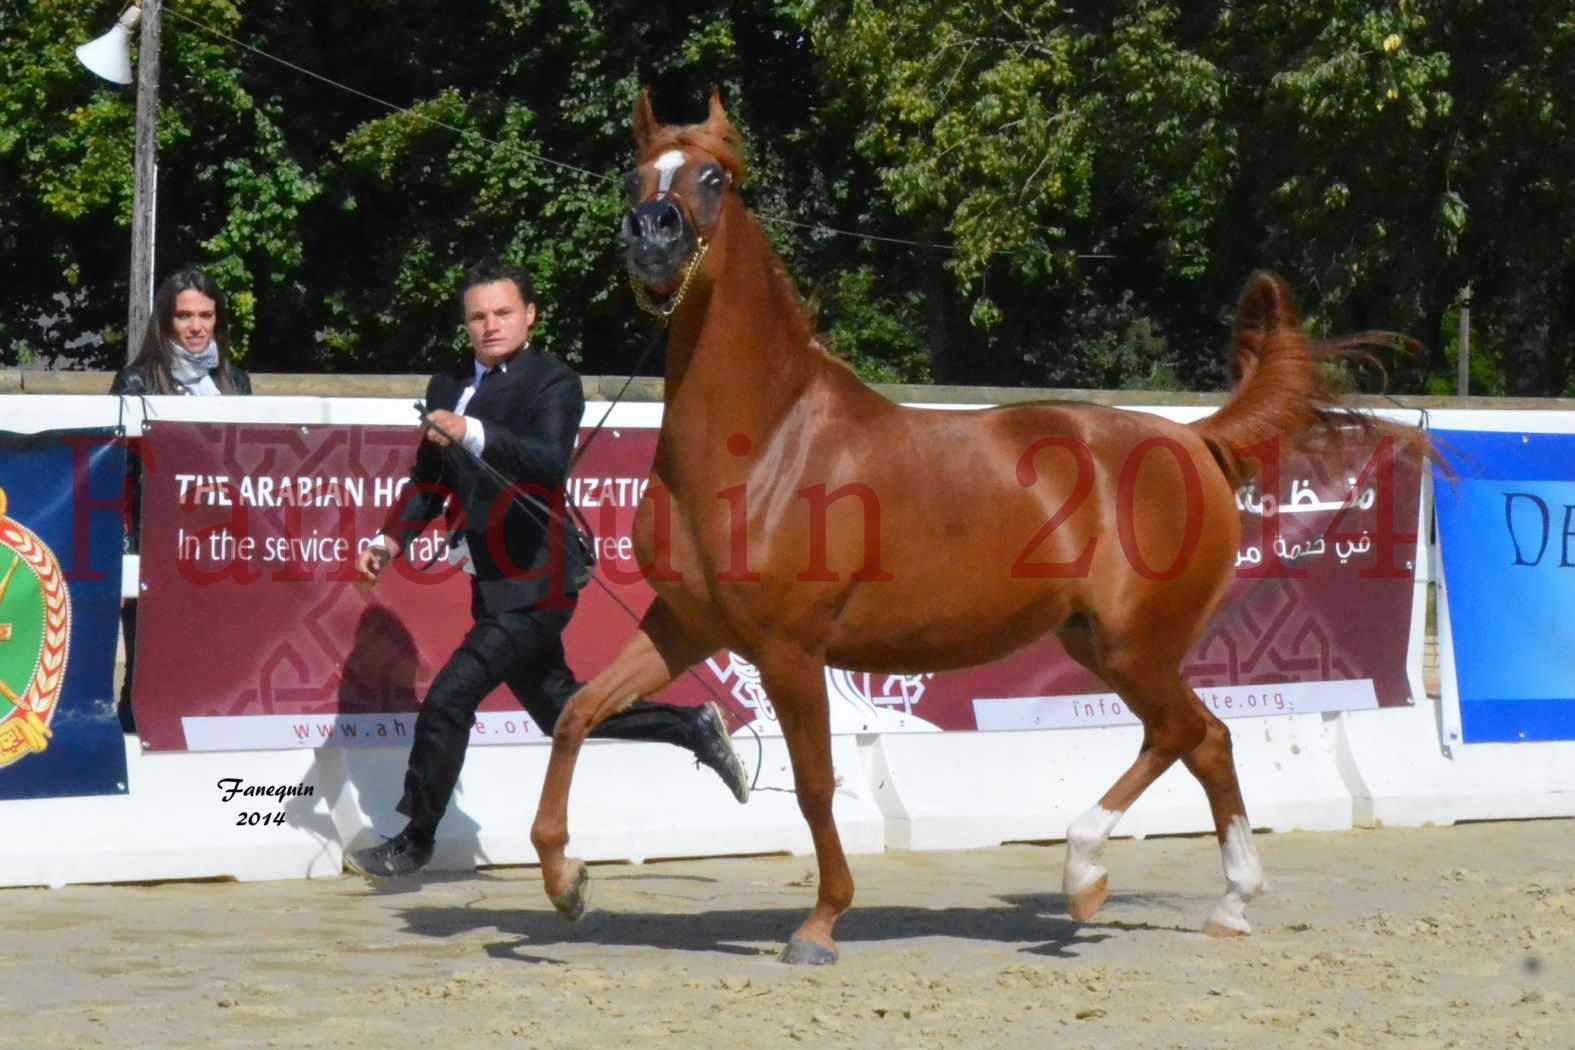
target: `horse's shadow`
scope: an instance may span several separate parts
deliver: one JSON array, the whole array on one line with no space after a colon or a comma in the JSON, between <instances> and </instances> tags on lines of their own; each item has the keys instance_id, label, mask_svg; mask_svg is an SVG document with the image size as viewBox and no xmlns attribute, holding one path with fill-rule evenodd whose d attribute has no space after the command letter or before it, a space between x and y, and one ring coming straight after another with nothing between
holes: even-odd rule
<instances>
[{"instance_id":1,"label":"horse's shadow","mask_svg":"<svg viewBox=\"0 0 1575 1050\"><path fill-rule=\"evenodd\" d=\"M622 913L593 911L578 923L568 923L549 908L527 909L478 906L410 907L400 912L408 933L441 938L492 928L512 939L486 944L486 953L495 958L534 963L563 964L562 960L534 953L544 949L578 944L706 952L740 956L773 956L804 917L803 907L711 910L697 913L648 911ZM1108 940L1115 932L1193 933L1196 928L1123 921L1080 923L1066 917L1066 901L1060 894L997 896L1002 906L935 908L904 906L857 907L838 920L835 936L842 945L931 937L999 942L1023 953L1070 959L1079 956L1075 949ZM1172 894L1113 894L1106 905L1139 904L1176 910L1193 900Z\"/></svg>"}]
</instances>

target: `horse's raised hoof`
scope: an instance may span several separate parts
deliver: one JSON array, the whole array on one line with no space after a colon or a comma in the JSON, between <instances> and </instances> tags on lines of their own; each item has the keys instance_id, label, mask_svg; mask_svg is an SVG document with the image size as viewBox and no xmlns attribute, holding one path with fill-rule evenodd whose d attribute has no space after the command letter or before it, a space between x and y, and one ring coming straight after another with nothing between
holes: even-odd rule
<instances>
[{"instance_id":1,"label":"horse's raised hoof","mask_svg":"<svg viewBox=\"0 0 1575 1050\"><path fill-rule=\"evenodd\" d=\"M781 962L788 965L821 966L835 964L839 957L837 951L810 940L801 938L791 939L778 958Z\"/></svg>"},{"instance_id":2,"label":"horse's raised hoof","mask_svg":"<svg viewBox=\"0 0 1575 1050\"><path fill-rule=\"evenodd\" d=\"M1067 895L1068 912L1071 918L1078 922L1085 922L1094 917L1102 907L1108 895L1108 874L1101 874L1096 880L1077 892Z\"/></svg>"},{"instance_id":3,"label":"horse's raised hoof","mask_svg":"<svg viewBox=\"0 0 1575 1050\"><path fill-rule=\"evenodd\" d=\"M589 892L589 876L587 867L581 860L567 861L573 874L568 888L559 896L548 895L561 916L572 923L581 919L587 911Z\"/></svg>"}]
</instances>

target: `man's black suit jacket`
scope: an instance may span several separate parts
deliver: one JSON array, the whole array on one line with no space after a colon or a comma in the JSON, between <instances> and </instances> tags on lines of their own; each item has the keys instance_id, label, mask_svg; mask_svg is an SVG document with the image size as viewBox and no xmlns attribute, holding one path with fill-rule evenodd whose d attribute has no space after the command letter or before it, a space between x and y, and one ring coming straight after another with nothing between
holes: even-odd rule
<instances>
[{"instance_id":1,"label":"man's black suit jacket","mask_svg":"<svg viewBox=\"0 0 1575 1050\"><path fill-rule=\"evenodd\" d=\"M462 530L475 570L475 584L482 607L492 612L568 602L584 559L565 512L564 482L584 408L581 380L568 366L527 345L508 362L507 371L485 378L467 405L465 415L482 421L484 432L483 460L531 498L519 499L461 448L443 449L423 439L406 489L386 520L382 532L397 540L403 550L442 510L451 495L463 513ZM425 399L428 410L453 410L474 375L473 360L467 359L431 378ZM534 502L552 509L549 516L538 506L520 506Z\"/></svg>"}]
</instances>

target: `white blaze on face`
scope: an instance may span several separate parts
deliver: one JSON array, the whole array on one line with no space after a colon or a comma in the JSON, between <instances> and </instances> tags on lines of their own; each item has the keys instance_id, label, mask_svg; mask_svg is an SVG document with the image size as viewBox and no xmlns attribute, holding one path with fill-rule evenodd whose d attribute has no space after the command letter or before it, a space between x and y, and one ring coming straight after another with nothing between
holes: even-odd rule
<instances>
[{"instance_id":1,"label":"white blaze on face","mask_svg":"<svg viewBox=\"0 0 1575 1050\"><path fill-rule=\"evenodd\" d=\"M1063 876L1063 891L1068 897L1080 892L1095 884L1107 872L1098 862L1108 838L1123 815L1121 811L1106 810L1097 805L1075 820L1068 831L1066 861Z\"/></svg>"},{"instance_id":2,"label":"white blaze on face","mask_svg":"<svg viewBox=\"0 0 1575 1050\"><path fill-rule=\"evenodd\" d=\"M1210 918L1210 923L1245 933L1250 932L1250 925L1245 916L1245 904L1264 888L1263 870L1254 844L1250 823L1243 814L1232 819L1221 847L1222 863L1226 880L1226 891Z\"/></svg>"},{"instance_id":3,"label":"white blaze on face","mask_svg":"<svg viewBox=\"0 0 1575 1050\"><path fill-rule=\"evenodd\" d=\"M676 173L685 163L685 156L681 150L669 150L661 155L653 162L659 176L658 196L669 192L672 181Z\"/></svg>"}]
</instances>

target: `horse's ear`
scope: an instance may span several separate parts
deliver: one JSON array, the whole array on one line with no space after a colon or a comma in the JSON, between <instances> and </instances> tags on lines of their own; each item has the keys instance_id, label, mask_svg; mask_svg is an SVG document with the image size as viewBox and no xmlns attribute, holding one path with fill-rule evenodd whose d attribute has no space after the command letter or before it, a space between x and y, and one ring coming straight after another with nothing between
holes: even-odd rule
<instances>
[{"instance_id":1,"label":"horse's ear","mask_svg":"<svg viewBox=\"0 0 1575 1050\"><path fill-rule=\"evenodd\" d=\"M707 124L715 128L723 126L731 126L720 97L720 88L713 87L709 100Z\"/></svg>"},{"instance_id":2,"label":"horse's ear","mask_svg":"<svg viewBox=\"0 0 1575 1050\"><path fill-rule=\"evenodd\" d=\"M700 128L712 138L711 149L728 172L736 188L742 185L745 171L744 147L742 137L729 118L721 101L719 88L713 88L709 100L708 118Z\"/></svg>"},{"instance_id":3,"label":"horse's ear","mask_svg":"<svg viewBox=\"0 0 1575 1050\"><path fill-rule=\"evenodd\" d=\"M1233 331L1238 344L1242 338L1261 337L1282 329L1295 329L1300 327L1300 317L1288 285L1279 275L1268 271L1257 271L1250 276L1239 299Z\"/></svg>"},{"instance_id":4,"label":"horse's ear","mask_svg":"<svg viewBox=\"0 0 1575 1050\"><path fill-rule=\"evenodd\" d=\"M638 156L643 154L648 144L660 128L651 104L649 87L643 87L636 102L632 116L632 130Z\"/></svg>"}]
</instances>

